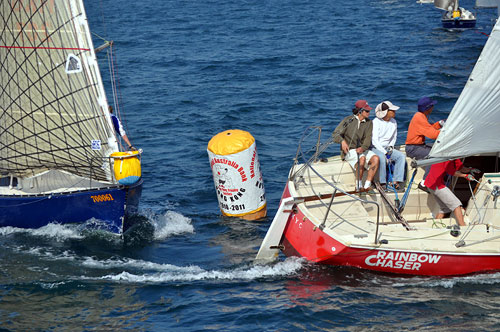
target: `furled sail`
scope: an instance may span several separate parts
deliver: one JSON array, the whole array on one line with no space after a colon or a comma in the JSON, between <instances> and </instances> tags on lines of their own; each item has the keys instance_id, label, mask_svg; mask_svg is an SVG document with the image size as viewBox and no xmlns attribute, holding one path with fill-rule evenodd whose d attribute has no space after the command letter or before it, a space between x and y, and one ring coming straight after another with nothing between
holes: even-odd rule
<instances>
[{"instance_id":1,"label":"furled sail","mask_svg":"<svg viewBox=\"0 0 500 332\"><path fill-rule=\"evenodd\" d=\"M451 159L480 154L488 154L500 152L500 56L500 20L498 20L491 33L475 66L462 92L453 108L430 153L429 158ZM418 162L418 165L431 164L432 160Z\"/></svg>"},{"instance_id":2,"label":"furled sail","mask_svg":"<svg viewBox=\"0 0 500 332\"><path fill-rule=\"evenodd\" d=\"M0 175L30 176L51 169L58 169L82 176L100 180L109 179L109 165L106 157L119 149L109 115L108 106L97 63L82 0L1 0L0 5L0 18L2 23L0 33Z\"/></svg>"}]
</instances>

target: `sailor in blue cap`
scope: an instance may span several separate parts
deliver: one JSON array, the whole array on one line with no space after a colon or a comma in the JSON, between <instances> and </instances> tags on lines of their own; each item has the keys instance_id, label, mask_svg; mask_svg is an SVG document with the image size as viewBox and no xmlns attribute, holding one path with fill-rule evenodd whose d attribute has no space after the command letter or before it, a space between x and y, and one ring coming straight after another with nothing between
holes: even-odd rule
<instances>
[{"instance_id":1,"label":"sailor in blue cap","mask_svg":"<svg viewBox=\"0 0 500 332\"><path fill-rule=\"evenodd\" d=\"M426 144L425 137L434 140L437 138L444 123L444 119L433 124L429 123L428 117L433 112L434 105L438 102L426 96L419 99L418 104L418 112L415 113L409 125L406 141L406 152L407 156L419 160L427 157L432 147L432 144ZM418 187L423 190L428 191L425 187L422 180ZM427 167L424 175L424 179L429 171L430 167Z\"/></svg>"}]
</instances>

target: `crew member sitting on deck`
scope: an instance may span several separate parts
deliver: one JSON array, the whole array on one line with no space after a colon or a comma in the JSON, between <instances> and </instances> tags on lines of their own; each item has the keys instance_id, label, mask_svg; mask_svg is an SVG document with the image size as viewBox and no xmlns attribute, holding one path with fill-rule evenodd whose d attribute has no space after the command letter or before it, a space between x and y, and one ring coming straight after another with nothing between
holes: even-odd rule
<instances>
[{"instance_id":1,"label":"crew member sitting on deck","mask_svg":"<svg viewBox=\"0 0 500 332\"><path fill-rule=\"evenodd\" d=\"M428 97L421 97L418 102L418 112L415 113L409 125L406 141L406 155L411 158L415 158L417 160L423 159L427 157L432 147L432 144L426 144L425 139L426 137L433 140L437 138L444 123L443 119L431 125L428 120L429 115L433 112L434 105L438 102ZM423 183L429 171L430 167L426 167L422 182L418 186L418 188L428 192Z\"/></svg>"},{"instance_id":2,"label":"crew member sitting on deck","mask_svg":"<svg viewBox=\"0 0 500 332\"><path fill-rule=\"evenodd\" d=\"M379 164L379 158L369 149L371 145L373 125L369 118L371 108L368 104L366 100L358 100L353 109L353 114L344 118L334 131L332 135L335 142L341 144L341 157L350 164L352 168L356 170L357 178L356 188L360 190L363 189L367 191L371 189L371 184ZM364 168L368 170L366 181L363 187L362 183Z\"/></svg>"},{"instance_id":3,"label":"crew member sitting on deck","mask_svg":"<svg viewBox=\"0 0 500 332\"><path fill-rule=\"evenodd\" d=\"M113 108L110 104L107 110L109 110L113 125L115 130L117 134L119 134L128 145L128 149L134 151L132 150L136 150L136 148L132 146L120 121L113 113Z\"/></svg>"},{"instance_id":4,"label":"crew member sitting on deck","mask_svg":"<svg viewBox=\"0 0 500 332\"><path fill-rule=\"evenodd\" d=\"M445 175L447 174L453 176L466 178L469 182L475 180L472 174L465 174L470 172L472 168L464 167L460 160L457 159L432 165L428 174L425 180L425 185L429 190L430 192L435 198L440 207L440 211L436 216L436 218L443 218L445 213L453 212L459 226L465 226L462 210L462 205L459 199L454 194L445 184Z\"/></svg>"},{"instance_id":5,"label":"crew member sitting on deck","mask_svg":"<svg viewBox=\"0 0 500 332\"><path fill-rule=\"evenodd\" d=\"M382 184L387 184L387 179L386 166L389 161L394 161L394 172L392 178L392 185L396 190L400 190L404 189L404 184L405 156L402 152L393 149L397 138L397 123L395 119L395 113L400 107L393 104L389 101L385 101L377 105L376 110L376 117L373 121L372 143L373 151L380 159L379 176L379 182Z\"/></svg>"}]
</instances>

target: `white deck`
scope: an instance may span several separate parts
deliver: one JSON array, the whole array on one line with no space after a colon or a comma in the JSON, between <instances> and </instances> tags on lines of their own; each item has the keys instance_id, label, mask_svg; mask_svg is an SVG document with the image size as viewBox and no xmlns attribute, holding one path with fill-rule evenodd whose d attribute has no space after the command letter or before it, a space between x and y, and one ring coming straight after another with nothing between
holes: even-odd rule
<instances>
[{"instance_id":1,"label":"white deck","mask_svg":"<svg viewBox=\"0 0 500 332\"><path fill-rule=\"evenodd\" d=\"M461 235L457 237L452 236L447 226L456 225L454 218L436 219L432 218L438 211L438 206L431 195L417 188L425 171L419 168L402 215L413 228L409 231L395 219L379 194L354 194L353 196L372 202L376 202L380 208L378 236L380 240L387 240L389 243L375 245L375 238L377 222L377 205L358 201L349 196L341 196L335 197L325 222L324 231L332 237L345 244L356 247L380 247L388 250L393 249L429 252L468 253L475 254L500 254L500 206L491 194L496 185L500 186L500 174L485 174L475 194L477 203L470 199L464 221L469 225L461 228ZM319 161L313 164L314 169L325 179L344 191L354 191L355 175L350 166L341 160L339 156L329 158L326 162ZM310 169L306 169L301 177L289 182L290 194L296 198L332 194L334 189ZM297 206L316 226L320 226L325 218L331 198L324 198L301 203ZM407 184L413 171L410 166L407 176ZM394 203L395 193L388 193L390 200ZM465 246L457 247L458 240L464 240ZM398 193L399 199L403 198L403 193ZM297 165L294 170L299 169L301 165ZM469 233L466 237L461 237L465 233Z\"/></svg>"}]
</instances>

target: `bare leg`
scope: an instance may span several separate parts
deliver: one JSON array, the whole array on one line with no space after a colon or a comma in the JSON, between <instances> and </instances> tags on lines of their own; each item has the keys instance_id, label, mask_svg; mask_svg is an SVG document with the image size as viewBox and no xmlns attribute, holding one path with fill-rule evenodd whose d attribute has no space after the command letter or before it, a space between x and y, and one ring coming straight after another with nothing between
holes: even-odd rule
<instances>
[{"instance_id":1,"label":"bare leg","mask_svg":"<svg viewBox=\"0 0 500 332\"><path fill-rule=\"evenodd\" d=\"M357 166L357 173L359 168L359 177L358 181L362 181L364 172L366 159L365 156L361 156L359 159L359 164Z\"/></svg>"},{"instance_id":2,"label":"bare leg","mask_svg":"<svg viewBox=\"0 0 500 332\"><path fill-rule=\"evenodd\" d=\"M463 226L467 225L465 224L463 215L462 208L463 207L459 206L453 212L457 221L458 225ZM437 219L441 219L444 217L444 213L438 213L435 218Z\"/></svg>"},{"instance_id":3,"label":"bare leg","mask_svg":"<svg viewBox=\"0 0 500 332\"><path fill-rule=\"evenodd\" d=\"M461 206L458 206L453 212L457 221L459 225L459 226L463 226L467 225L465 224Z\"/></svg>"},{"instance_id":4,"label":"bare leg","mask_svg":"<svg viewBox=\"0 0 500 332\"><path fill-rule=\"evenodd\" d=\"M379 165L379 157L375 155L374 157L373 155L369 162L370 166L368 171L367 174L367 181L372 181L378 169Z\"/></svg>"}]
</instances>

